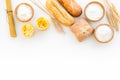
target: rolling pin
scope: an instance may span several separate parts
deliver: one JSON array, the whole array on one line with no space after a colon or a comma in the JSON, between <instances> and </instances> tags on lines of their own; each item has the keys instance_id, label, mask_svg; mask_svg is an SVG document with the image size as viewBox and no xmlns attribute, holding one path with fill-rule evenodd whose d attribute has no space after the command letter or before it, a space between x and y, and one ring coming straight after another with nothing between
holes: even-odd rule
<instances>
[{"instance_id":1,"label":"rolling pin","mask_svg":"<svg viewBox=\"0 0 120 80\"><path fill-rule=\"evenodd\" d=\"M16 31L14 21L12 10L11 0L6 0L6 4L7 12L8 19L10 32L10 36L12 37L16 37L17 35L16 36Z\"/></svg>"}]
</instances>

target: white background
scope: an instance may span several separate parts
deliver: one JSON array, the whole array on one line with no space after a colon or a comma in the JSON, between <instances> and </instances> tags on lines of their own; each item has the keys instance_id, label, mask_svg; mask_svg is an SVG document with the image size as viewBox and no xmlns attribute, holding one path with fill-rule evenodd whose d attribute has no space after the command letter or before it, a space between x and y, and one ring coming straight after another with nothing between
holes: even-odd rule
<instances>
[{"instance_id":1,"label":"white background","mask_svg":"<svg viewBox=\"0 0 120 80\"><path fill-rule=\"evenodd\" d=\"M87 39L83 42L82 43L78 42L74 35L70 30L68 27L64 27L64 29L66 33L65 35L61 34L58 33L55 29L52 23L50 27L47 31L43 32L39 31L35 26L36 32L35 36L29 39L22 36L21 32L21 28L24 23L22 23L15 19L15 21L17 32L17 38L11 38L9 35L9 28L7 20L5 4L5 0L0 0L0 80L120 80L120 34L117 32L115 32L115 36L111 43L105 44L101 44L96 41L93 36ZM44 13L36 7L28 0L12 0L13 7L13 11L17 5L22 2L26 2L32 5L35 10L35 15L33 19L29 22L35 25L35 20L41 16L47 17L51 23L50 18ZM84 10L85 5L92 0L76 0L81 6ZM106 16L102 21L95 23L91 23L91 24L94 28L99 24L103 23L107 23ZM120 11L120 0L112 0L112 1ZM46 0L41 0L44 5ZM99 1L103 3L103 1L101 0L97 0ZM80 17L84 17L83 15ZM78 20L79 18L75 19Z\"/></svg>"}]
</instances>

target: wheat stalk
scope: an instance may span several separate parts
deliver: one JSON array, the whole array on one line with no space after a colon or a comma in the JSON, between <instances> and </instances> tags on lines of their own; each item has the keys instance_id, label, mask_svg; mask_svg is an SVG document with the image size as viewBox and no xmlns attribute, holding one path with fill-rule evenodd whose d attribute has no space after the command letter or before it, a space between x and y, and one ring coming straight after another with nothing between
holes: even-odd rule
<instances>
[{"instance_id":1,"label":"wheat stalk","mask_svg":"<svg viewBox=\"0 0 120 80\"><path fill-rule=\"evenodd\" d=\"M108 2L108 0L104 0L105 4L106 2L107 7L106 14L108 21L111 26L115 27L118 32L119 30L120 17L119 13L116 8L114 4L109 0Z\"/></svg>"}]
</instances>

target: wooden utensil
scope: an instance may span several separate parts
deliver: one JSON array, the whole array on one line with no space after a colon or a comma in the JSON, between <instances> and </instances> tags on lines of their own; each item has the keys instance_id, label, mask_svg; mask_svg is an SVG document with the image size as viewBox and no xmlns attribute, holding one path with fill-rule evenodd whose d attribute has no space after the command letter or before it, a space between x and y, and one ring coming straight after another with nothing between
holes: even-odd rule
<instances>
[{"instance_id":1,"label":"wooden utensil","mask_svg":"<svg viewBox=\"0 0 120 80\"><path fill-rule=\"evenodd\" d=\"M10 32L10 36L12 37L16 37L16 33L14 21L12 10L11 0L6 0L6 4L7 12L8 19Z\"/></svg>"}]
</instances>

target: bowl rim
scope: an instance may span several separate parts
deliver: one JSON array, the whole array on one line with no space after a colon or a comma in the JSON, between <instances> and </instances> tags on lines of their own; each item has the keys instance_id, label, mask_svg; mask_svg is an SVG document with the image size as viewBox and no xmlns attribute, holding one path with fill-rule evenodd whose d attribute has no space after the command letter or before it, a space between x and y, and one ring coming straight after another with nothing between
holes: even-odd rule
<instances>
[{"instance_id":1,"label":"bowl rim","mask_svg":"<svg viewBox=\"0 0 120 80\"><path fill-rule=\"evenodd\" d=\"M99 21L103 19L105 15L105 8L101 2L95 1L91 1L93 2L90 2L86 5L84 10L84 14L87 20L92 21L90 22L95 22ZM102 17L97 20L93 20L89 18L86 14L86 9L87 9L89 5L91 5L92 4L96 4L100 6L103 10L103 15L101 16Z\"/></svg>"},{"instance_id":2,"label":"bowl rim","mask_svg":"<svg viewBox=\"0 0 120 80\"><path fill-rule=\"evenodd\" d=\"M31 20L33 18L34 14L34 10L32 6L30 4L26 3L20 3L20 5L19 3L15 9L14 13L17 19L21 22L27 22ZM32 11L32 15L29 19L25 20L21 20L17 15L17 11L18 9L21 5L25 5L30 7Z\"/></svg>"},{"instance_id":3,"label":"bowl rim","mask_svg":"<svg viewBox=\"0 0 120 80\"><path fill-rule=\"evenodd\" d=\"M114 30L111 25L107 24L102 24L98 25L94 31L94 36L97 41L101 43L107 43L111 41L114 37ZM100 41L96 36L96 32L99 27L101 27L102 26L106 26L110 28L112 32L112 36L109 40L105 41Z\"/></svg>"}]
</instances>

